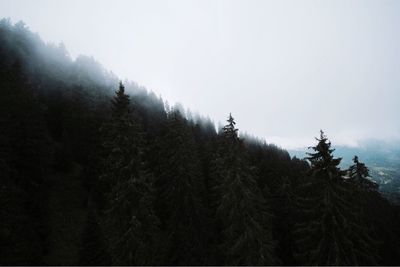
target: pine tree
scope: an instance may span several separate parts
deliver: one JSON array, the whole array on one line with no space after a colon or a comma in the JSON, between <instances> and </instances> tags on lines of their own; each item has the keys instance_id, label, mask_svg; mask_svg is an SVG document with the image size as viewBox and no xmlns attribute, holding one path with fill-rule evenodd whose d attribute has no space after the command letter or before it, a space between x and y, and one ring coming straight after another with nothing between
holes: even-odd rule
<instances>
[{"instance_id":1,"label":"pine tree","mask_svg":"<svg viewBox=\"0 0 400 267\"><path fill-rule=\"evenodd\" d=\"M334 158L333 154L334 150L324 133L321 131L320 138L316 138L319 143L314 147L310 147L315 153L308 153L307 159L311 163L310 176L309 181L302 188L301 196L298 200L299 204L300 217L304 220L296 226L295 234L297 237L297 242L298 252L297 257L301 264L312 265L344 265L375 264L374 259L370 256L374 255L371 247L373 242L367 233L363 223L358 220L359 212L357 203L351 202L353 188L347 184L343 178L344 172L338 167L342 158Z\"/></svg>"},{"instance_id":2,"label":"pine tree","mask_svg":"<svg viewBox=\"0 0 400 267\"><path fill-rule=\"evenodd\" d=\"M311 176L315 177L319 179L337 180L341 180L344 172L340 170L339 165L341 161L341 158L334 158L332 153L333 153L335 149L331 149L331 142L327 138L323 131L321 129L320 134L320 138L315 138L318 142L317 147L308 147L316 152L312 153L307 153L308 157L305 158L311 163Z\"/></svg>"},{"instance_id":3,"label":"pine tree","mask_svg":"<svg viewBox=\"0 0 400 267\"><path fill-rule=\"evenodd\" d=\"M154 257L158 253L155 245L158 231L158 219L153 210L153 200L152 177L146 169L145 163L142 159L143 148L141 127L135 120L131 110L129 96L124 92L124 87L121 82L119 88L112 102L111 120L102 127L104 155L104 166L101 178L111 189L107 194L108 198L108 203L104 212L104 223L107 230L111 257L113 265L143 265L154 264Z\"/></svg>"},{"instance_id":4,"label":"pine tree","mask_svg":"<svg viewBox=\"0 0 400 267\"><path fill-rule=\"evenodd\" d=\"M364 163L360 162L359 161L358 156L354 156L353 160L354 164L350 166L348 172L350 180L358 189L368 191L376 191L378 188L378 184L367 178L370 177L369 170L365 165Z\"/></svg>"},{"instance_id":5,"label":"pine tree","mask_svg":"<svg viewBox=\"0 0 400 267\"><path fill-rule=\"evenodd\" d=\"M376 199L381 197L378 191L378 184L369 179L370 175L369 170L365 164L359 161L358 157L354 156L353 160L354 164L349 167L348 172L350 185L352 189L352 202L358 209L358 215L357 219L359 225L364 227L363 232L367 234L363 237L369 242L361 242L361 244L355 244L358 246L369 252L367 256L360 255L361 259L358 261L364 264L369 264L378 260L380 260L377 251L382 245L381 236L372 229L380 228L375 226L376 222L371 218L375 217L369 213L373 212L368 210L375 205Z\"/></svg>"},{"instance_id":6,"label":"pine tree","mask_svg":"<svg viewBox=\"0 0 400 267\"><path fill-rule=\"evenodd\" d=\"M219 246L220 252L224 255L223 264L228 265L271 265L276 263L274 252L275 245L272 239L271 220L266 203L258 187L254 173L254 169L250 166L242 140L238 136L238 129L235 128L235 122L231 114L228 119L228 124L224 127L220 137L220 145L214 164L215 168L213 172L217 185L215 189L217 200L216 215L218 220L221 225L222 234L219 240Z\"/></svg>"},{"instance_id":7,"label":"pine tree","mask_svg":"<svg viewBox=\"0 0 400 267\"><path fill-rule=\"evenodd\" d=\"M166 243L164 264L171 265L204 265L208 263L207 248L207 242L208 234L206 230L207 222L207 218L206 209L202 200L204 193L204 183L193 135L189 126L178 110L173 110L168 113L167 126L166 131L160 143L160 155L159 172L157 176L156 186L158 194L158 210L165 234Z\"/></svg>"}]
</instances>

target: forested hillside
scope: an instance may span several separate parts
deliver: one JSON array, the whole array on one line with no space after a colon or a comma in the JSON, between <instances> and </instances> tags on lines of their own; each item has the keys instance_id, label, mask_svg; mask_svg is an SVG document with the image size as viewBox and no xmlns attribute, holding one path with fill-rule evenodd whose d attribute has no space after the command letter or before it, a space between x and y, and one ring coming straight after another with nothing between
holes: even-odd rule
<instances>
[{"instance_id":1,"label":"forested hillside","mask_svg":"<svg viewBox=\"0 0 400 267\"><path fill-rule=\"evenodd\" d=\"M232 115L227 111L227 124L218 131L210 120L197 115L185 114L179 106L168 107L161 98L132 82L121 82L92 58L81 56L73 61L64 46L46 44L22 23L13 24L3 19L0 24L0 265L400 265L400 209L381 196L375 183L370 180L368 169L357 156L348 170L339 169L341 158L336 158L333 147L324 133L320 132L306 159L291 158L288 152L264 141L243 138Z\"/></svg>"}]
</instances>

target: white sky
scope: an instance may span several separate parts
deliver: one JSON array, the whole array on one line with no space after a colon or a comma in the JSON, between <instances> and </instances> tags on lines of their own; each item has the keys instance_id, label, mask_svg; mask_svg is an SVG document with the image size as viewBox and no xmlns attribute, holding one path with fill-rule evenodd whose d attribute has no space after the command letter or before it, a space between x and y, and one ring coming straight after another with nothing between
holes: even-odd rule
<instances>
[{"instance_id":1,"label":"white sky","mask_svg":"<svg viewBox=\"0 0 400 267\"><path fill-rule=\"evenodd\" d=\"M63 41L73 58L80 54L93 56L107 68L123 78L135 81L160 95L171 103L180 102L186 107L209 116L217 122L224 121L231 111L237 122L238 128L287 148L314 144L313 137L317 135L322 127L335 144L356 145L358 141L370 138L389 140L400 138L400 1L370 0L354 1L348 0L320 1L288 0L275 1L237 0L143 0L137 1L67 0L63 1L47 0L0 0L0 17L10 17L14 23L21 19L46 41L58 43Z\"/></svg>"}]
</instances>

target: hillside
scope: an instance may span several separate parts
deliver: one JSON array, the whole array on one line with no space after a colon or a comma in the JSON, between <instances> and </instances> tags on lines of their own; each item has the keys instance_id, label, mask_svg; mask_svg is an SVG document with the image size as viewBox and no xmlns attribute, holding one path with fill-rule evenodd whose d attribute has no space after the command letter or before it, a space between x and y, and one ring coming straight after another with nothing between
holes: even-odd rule
<instances>
[{"instance_id":1,"label":"hillside","mask_svg":"<svg viewBox=\"0 0 400 267\"><path fill-rule=\"evenodd\" d=\"M121 82L92 58L83 55L72 61L63 45L46 44L22 23L12 24L4 18L0 24L0 206L0 265L333 265L398 265L400 261L400 207L388 202L367 178L362 162L353 162L349 171L340 166L340 160L333 155L327 138L322 131L309 161L291 157L287 151L265 141L242 137L232 114L227 111L227 124L217 131L211 120L198 115L185 115L180 106L168 107L160 97L133 82ZM346 172L352 179L344 179Z\"/></svg>"}]
</instances>

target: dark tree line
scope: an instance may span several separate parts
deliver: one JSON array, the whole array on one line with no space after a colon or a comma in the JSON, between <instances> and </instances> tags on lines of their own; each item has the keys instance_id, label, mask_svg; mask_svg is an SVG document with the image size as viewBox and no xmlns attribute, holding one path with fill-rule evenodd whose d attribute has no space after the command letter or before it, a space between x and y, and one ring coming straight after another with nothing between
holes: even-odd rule
<instances>
[{"instance_id":1,"label":"dark tree line","mask_svg":"<svg viewBox=\"0 0 400 267\"><path fill-rule=\"evenodd\" d=\"M226 125L217 131L212 123L204 119L189 119L179 107L165 107L161 99L134 84L121 84L92 60L70 60L64 48L49 47L20 23L14 26L2 19L0 25L0 265L17 265L66 264L57 260L57 253L68 255L69 263L84 265L398 265L400 261L400 209L381 196L377 185L370 180L368 168L355 155L353 164L347 171L340 168L340 158L335 158L331 143L322 131L305 159L291 158L286 151L262 141L242 138L233 117L229 115ZM65 221L53 221L54 205L51 195L61 180L76 185L85 202L67 206L73 216ZM80 236L79 247L68 246L55 230L67 224L74 227ZM61 249L56 253L52 242L59 242Z\"/></svg>"}]
</instances>

